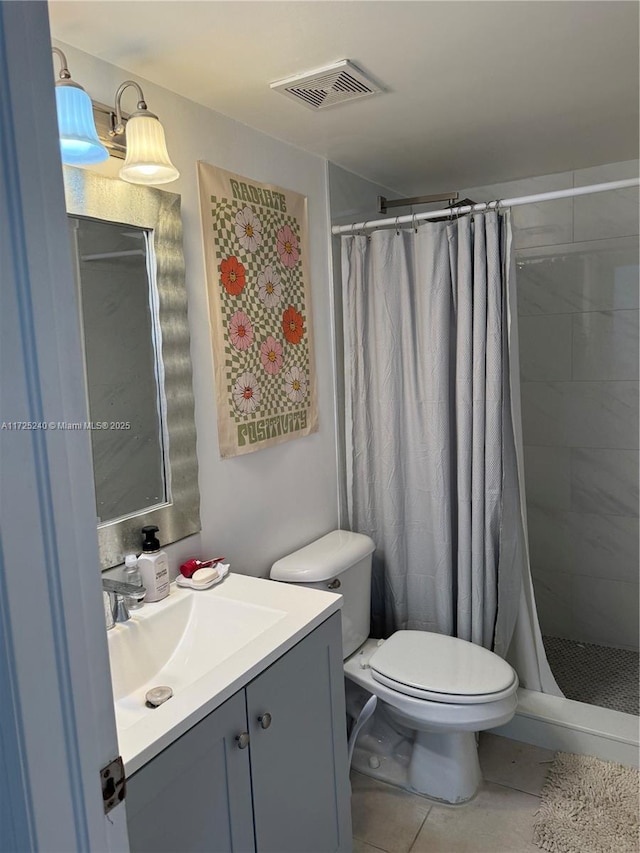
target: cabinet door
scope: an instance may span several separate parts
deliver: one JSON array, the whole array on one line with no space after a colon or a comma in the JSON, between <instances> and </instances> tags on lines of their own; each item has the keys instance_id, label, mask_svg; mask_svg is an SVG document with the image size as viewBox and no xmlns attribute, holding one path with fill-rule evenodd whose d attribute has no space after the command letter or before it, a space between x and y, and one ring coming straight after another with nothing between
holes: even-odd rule
<instances>
[{"instance_id":1,"label":"cabinet door","mask_svg":"<svg viewBox=\"0 0 640 853\"><path fill-rule=\"evenodd\" d=\"M254 843L248 748L240 749L235 737L246 730L245 691L241 691L195 726L127 780L126 809L131 852L170 853L204 851L212 853L254 853Z\"/></svg>"},{"instance_id":2,"label":"cabinet door","mask_svg":"<svg viewBox=\"0 0 640 853\"><path fill-rule=\"evenodd\" d=\"M257 678L247 688L247 710L249 722L256 844L257 853L345 853L351 849L350 791L348 777L345 706L340 614L331 617Z\"/></svg>"}]
</instances>

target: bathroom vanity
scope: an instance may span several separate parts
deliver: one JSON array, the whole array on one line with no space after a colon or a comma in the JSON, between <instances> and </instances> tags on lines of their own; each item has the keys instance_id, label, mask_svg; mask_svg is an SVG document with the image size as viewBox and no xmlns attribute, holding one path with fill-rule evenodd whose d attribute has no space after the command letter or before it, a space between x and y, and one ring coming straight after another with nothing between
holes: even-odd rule
<instances>
[{"instance_id":1,"label":"bathroom vanity","mask_svg":"<svg viewBox=\"0 0 640 853\"><path fill-rule=\"evenodd\" d=\"M126 808L131 850L159 853L198 851L274 853L346 853L352 849L339 596L232 574L222 584L208 591L174 590L167 601L145 606L131 621L108 632L119 742L127 773ZM145 691L161 683L173 687L174 696L155 710L144 706ZM147 655L160 635L167 642L158 656ZM130 665L137 648L139 664Z\"/></svg>"}]
</instances>

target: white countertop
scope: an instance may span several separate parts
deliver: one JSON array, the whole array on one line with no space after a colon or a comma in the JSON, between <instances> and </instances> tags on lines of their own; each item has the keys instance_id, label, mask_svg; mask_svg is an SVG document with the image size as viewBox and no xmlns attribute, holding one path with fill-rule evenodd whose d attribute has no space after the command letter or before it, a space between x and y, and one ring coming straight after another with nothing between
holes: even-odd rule
<instances>
[{"instance_id":1,"label":"white countertop","mask_svg":"<svg viewBox=\"0 0 640 853\"><path fill-rule=\"evenodd\" d=\"M329 592L231 573L219 584L207 590L196 591L171 585L171 594L161 602L146 604L141 610L133 612L131 622L118 625L108 632L110 644L126 642L126 654L134 659L131 666L135 667L136 645L136 631L147 630L155 616L173 607L188 608L195 602L184 600L191 596L209 596L223 600L209 604L228 608L231 614L243 604L272 611L270 618L274 623L246 642L237 636L234 641L235 650L212 665L190 683L182 684L172 698L158 708L153 709L144 707L144 694L151 683L115 701L119 747L128 777L249 682L342 606L342 596ZM139 646L141 659L144 650Z\"/></svg>"}]
</instances>

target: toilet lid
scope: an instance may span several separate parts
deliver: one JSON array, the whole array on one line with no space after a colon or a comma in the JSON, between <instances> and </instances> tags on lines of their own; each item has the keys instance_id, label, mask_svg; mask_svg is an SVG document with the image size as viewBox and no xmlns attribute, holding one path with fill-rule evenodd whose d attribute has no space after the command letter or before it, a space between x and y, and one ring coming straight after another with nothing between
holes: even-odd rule
<instances>
[{"instance_id":1,"label":"toilet lid","mask_svg":"<svg viewBox=\"0 0 640 853\"><path fill-rule=\"evenodd\" d=\"M454 702L478 702L501 698L495 695L516 688L517 677L512 667L496 654L480 646L454 637L421 631L399 631L394 634L375 651L369 661L372 676L377 680L403 693Z\"/></svg>"}]
</instances>

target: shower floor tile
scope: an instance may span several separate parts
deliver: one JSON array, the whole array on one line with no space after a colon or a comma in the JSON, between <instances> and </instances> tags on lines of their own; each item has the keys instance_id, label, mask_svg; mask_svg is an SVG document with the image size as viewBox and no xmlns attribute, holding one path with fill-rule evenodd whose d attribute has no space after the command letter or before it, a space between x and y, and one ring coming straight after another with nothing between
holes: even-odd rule
<instances>
[{"instance_id":1,"label":"shower floor tile","mask_svg":"<svg viewBox=\"0 0 640 853\"><path fill-rule=\"evenodd\" d=\"M556 637L544 636L543 640L549 663L555 679L567 698L578 701L636 715L639 711L639 654L635 651L604 646Z\"/></svg>"}]
</instances>

